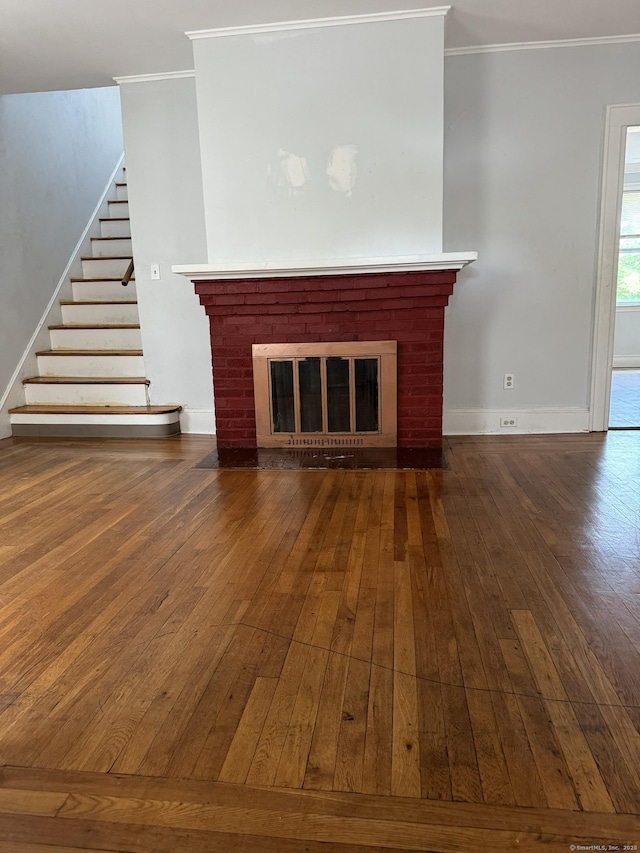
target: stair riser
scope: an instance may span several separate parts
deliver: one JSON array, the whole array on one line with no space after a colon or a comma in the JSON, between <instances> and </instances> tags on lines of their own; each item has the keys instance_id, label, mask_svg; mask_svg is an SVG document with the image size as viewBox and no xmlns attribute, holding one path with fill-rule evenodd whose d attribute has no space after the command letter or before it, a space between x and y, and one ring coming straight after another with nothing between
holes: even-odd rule
<instances>
[{"instance_id":1,"label":"stair riser","mask_svg":"<svg viewBox=\"0 0 640 853\"><path fill-rule=\"evenodd\" d=\"M127 186L117 186L116 189L116 196L115 196L117 200L127 200Z\"/></svg>"},{"instance_id":2,"label":"stair riser","mask_svg":"<svg viewBox=\"0 0 640 853\"><path fill-rule=\"evenodd\" d=\"M108 201L108 216L118 218L129 216L128 202L124 201Z\"/></svg>"},{"instance_id":3,"label":"stair riser","mask_svg":"<svg viewBox=\"0 0 640 853\"><path fill-rule=\"evenodd\" d=\"M100 305L76 305L62 305L62 317L63 323L76 324L138 324L138 305L114 305L110 304Z\"/></svg>"},{"instance_id":4,"label":"stair riser","mask_svg":"<svg viewBox=\"0 0 640 853\"><path fill-rule=\"evenodd\" d=\"M132 243L130 238L124 238L120 239L110 239L106 241L92 239L92 253L93 257L128 256L132 256Z\"/></svg>"},{"instance_id":5,"label":"stair riser","mask_svg":"<svg viewBox=\"0 0 640 853\"><path fill-rule=\"evenodd\" d=\"M142 349L140 329L78 329L68 328L66 329L50 329L51 348L74 349Z\"/></svg>"},{"instance_id":6,"label":"stair riser","mask_svg":"<svg viewBox=\"0 0 640 853\"><path fill-rule=\"evenodd\" d=\"M130 262L130 258L96 258L82 260L82 277L87 278L108 278L121 279L124 275Z\"/></svg>"},{"instance_id":7,"label":"stair riser","mask_svg":"<svg viewBox=\"0 0 640 853\"><path fill-rule=\"evenodd\" d=\"M145 385L117 385L89 384L85 385L73 383L68 385L60 384L45 385L39 384L25 384L26 405L43 404L74 405L98 405L102 404L144 406L147 402Z\"/></svg>"},{"instance_id":8,"label":"stair riser","mask_svg":"<svg viewBox=\"0 0 640 853\"><path fill-rule=\"evenodd\" d=\"M39 376L75 376L130 377L141 376L145 375L144 361L142 356L98 356L94 355L80 356L52 356L37 356Z\"/></svg>"},{"instance_id":9,"label":"stair riser","mask_svg":"<svg viewBox=\"0 0 640 853\"><path fill-rule=\"evenodd\" d=\"M116 219L117 220L103 220L101 223L101 236L106 237L121 237L126 238L131 236L130 220L121 221Z\"/></svg>"},{"instance_id":10,"label":"stair riser","mask_svg":"<svg viewBox=\"0 0 640 853\"><path fill-rule=\"evenodd\" d=\"M122 286L120 279L114 281L96 282L73 282L72 287L74 300L97 301L136 300L136 288L135 281L130 281L126 287Z\"/></svg>"},{"instance_id":11,"label":"stair riser","mask_svg":"<svg viewBox=\"0 0 640 853\"><path fill-rule=\"evenodd\" d=\"M84 420L79 423L43 423L39 422L27 423L12 420L12 432L13 436L28 437L105 438L124 438L143 439L163 438L180 434L180 425L179 420L166 424L151 424L143 422L130 425L124 424L122 419L114 418L112 422L106 423L99 422L95 423Z\"/></svg>"},{"instance_id":12,"label":"stair riser","mask_svg":"<svg viewBox=\"0 0 640 853\"><path fill-rule=\"evenodd\" d=\"M101 415L45 414L41 415L27 414L10 414L13 435L29 436L114 437L148 438L179 434L180 430L179 416L177 412L163 415Z\"/></svg>"}]
</instances>

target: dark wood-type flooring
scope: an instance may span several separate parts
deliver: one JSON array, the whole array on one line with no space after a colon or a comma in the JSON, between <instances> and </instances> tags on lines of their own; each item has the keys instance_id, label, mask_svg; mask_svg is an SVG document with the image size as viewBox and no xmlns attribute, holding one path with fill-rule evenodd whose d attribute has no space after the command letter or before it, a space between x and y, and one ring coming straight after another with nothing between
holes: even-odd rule
<instances>
[{"instance_id":1,"label":"dark wood-type flooring","mask_svg":"<svg viewBox=\"0 0 640 853\"><path fill-rule=\"evenodd\" d=\"M568 851L571 844L616 849L640 844L640 432L589 435L455 438L446 441L447 471L206 470L194 467L212 448L205 437L182 437L153 441L8 439L0 442L0 853L70 853L78 850L156 853L423 851Z\"/></svg>"}]
</instances>

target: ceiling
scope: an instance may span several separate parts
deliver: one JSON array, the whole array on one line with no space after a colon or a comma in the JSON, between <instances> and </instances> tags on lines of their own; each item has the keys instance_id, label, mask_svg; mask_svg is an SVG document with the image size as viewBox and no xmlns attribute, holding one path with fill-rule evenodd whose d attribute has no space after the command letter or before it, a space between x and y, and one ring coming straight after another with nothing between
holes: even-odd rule
<instances>
[{"instance_id":1,"label":"ceiling","mask_svg":"<svg viewBox=\"0 0 640 853\"><path fill-rule=\"evenodd\" d=\"M113 85L113 77L186 70L193 67L191 43L184 33L193 30L437 6L446 2L423 0L107 0L0 0L0 94L93 87ZM621 36L640 33L640 3L636 0L463 0L454 0L446 21L446 45L448 49L527 42Z\"/></svg>"}]
</instances>

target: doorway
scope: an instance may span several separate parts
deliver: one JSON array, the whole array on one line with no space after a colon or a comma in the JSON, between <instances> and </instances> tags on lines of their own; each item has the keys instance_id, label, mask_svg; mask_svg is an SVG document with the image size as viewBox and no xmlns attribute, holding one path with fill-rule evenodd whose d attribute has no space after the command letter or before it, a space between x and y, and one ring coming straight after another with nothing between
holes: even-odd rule
<instances>
[{"instance_id":1,"label":"doorway","mask_svg":"<svg viewBox=\"0 0 640 853\"><path fill-rule=\"evenodd\" d=\"M627 127L624 159L622 197L619 235L613 364L608 429L640 428L640 125Z\"/></svg>"},{"instance_id":2,"label":"doorway","mask_svg":"<svg viewBox=\"0 0 640 853\"><path fill-rule=\"evenodd\" d=\"M604 145L604 161L595 314L590 416L590 430L605 431L610 428L640 427L640 417L635 425L622 422L635 419L634 406L628 403L636 386L638 391L638 406L640 410L640 105L617 105L608 107ZM638 324L637 335L635 331L636 320Z\"/></svg>"}]
</instances>

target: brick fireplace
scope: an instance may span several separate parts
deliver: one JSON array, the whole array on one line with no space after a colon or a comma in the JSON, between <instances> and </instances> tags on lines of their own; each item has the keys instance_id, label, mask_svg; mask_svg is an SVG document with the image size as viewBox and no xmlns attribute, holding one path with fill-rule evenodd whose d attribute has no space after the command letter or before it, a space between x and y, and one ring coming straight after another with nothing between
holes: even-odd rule
<instances>
[{"instance_id":1,"label":"brick fireplace","mask_svg":"<svg viewBox=\"0 0 640 853\"><path fill-rule=\"evenodd\" d=\"M475 258L475 252L448 256L430 256L405 264L359 265L354 262L315 269L238 269L179 267L173 269L194 280L196 292L209 318L218 448L256 447L256 418L251 345L324 342L373 341L397 341L397 447L402 448L440 448L442 443L443 343L445 310L460 268Z\"/></svg>"},{"instance_id":2,"label":"brick fireplace","mask_svg":"<svg viewBox=\"0 0 640 853\"><path fill-rule=\"evenodd\" d=\"M443 253L444 65L444 19L449 7L434 7L192 32L207 254L207 264L176 266L172 270L191 279L209 319L218 448L290 448L360 448L367 453L374 449L438 449L442 446L444 313L459 270L476 258L475 252ZM394 353L392 405L388 403L389 369L383 365L381 350ZM272 354L259 366L252 358L252 347ZM256 389L260 416L256 425ZM363 347L343 348L350 341Z\"/></svg>"}]
</instances>

